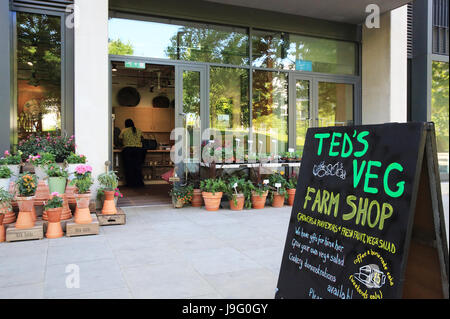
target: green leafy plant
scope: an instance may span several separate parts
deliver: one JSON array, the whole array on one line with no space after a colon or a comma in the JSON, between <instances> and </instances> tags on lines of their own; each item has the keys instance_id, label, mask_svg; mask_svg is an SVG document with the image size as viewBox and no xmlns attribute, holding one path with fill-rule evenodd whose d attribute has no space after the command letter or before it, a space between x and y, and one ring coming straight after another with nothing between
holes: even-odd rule
<instances>
[{"instance_id":1,"label":"green leafy plant","mask_svg":"<svg viewBox=\"0 0 450 319\"><path fill-rule=\"evenodd\" d=\"M287 179L287 186L286 184L287 189L296 189L298 180L297 176L293 175Z\"/></svg>"},{"instance_id":2,"label":"green leafy plant","mask_svg":"<svg viewBox=\"0 0 450 319\"><path fill-rule=\"evenodd\" d=\"M55 163L54 163L47 166L47 173L48 177L62 177L67 178L68 176L68 175L67 171Z\"/></svg>"},{"instance_id":3,"label":"green leafy plant","mask_svg":"<svg viewBox=\"0 0 450 319\"><path fill-rule=\"evenodd\" d=\"M284 177L284 172L276 172L269 177L269 184L271 191L270 200L273 201L273 197L274 193L277 193L281 195L284 195L286 199L288 198L287 187L288 184L287 181Z\"/></svg>"},{"instance_id":4,"label":"green leafy plant","mask_svg":"<svg viewBox=\"0 0 450 319\"><path fill-rule=\"evenodd\" d=\"M67 164L86 164L87 159L86 158L84 155L78 155L72 152L66 159Z\"/></svg>"},{"instance_id":5,"label":"green leafy plant","mask_svg":"<svg viewBox=\"0 0 450 319\"><path fill-rule=\"evenodd\" d=\"M13 174L11 170L6 166L1 166L0 169L0 178L3 179L11 178Z\"/></svg>"},{"instance_id":6,"label":"green leafy plant","mask_svg":"<svg viewBox=\"0 0 450 319\"><path fill-rule=\"evenodd\" d=\"M193 195L193 191L194 189L192 185L183 186L179 185L174 185L174 186L169 193L169 194L172 198L176 200L183 201L183 203L189 203L192 201Z\"/></svg>"},{"instance_id":7,"label":"green leafy plant","mask_svg":"<svg viewBox=\"0 0 450 319\"><path fill-rule=\"evenodd\" d=\"M53 209L63 207L63 198L60 197L58 193L53 193L51 199L47 201L45 205L44 206L44 210Z\"/></svg>"},{"instance_id":8,"label":"green leafy plant","mask_svg":"<svg viewBox=\"0 0 450 319\"><path fill-rule=\"evenodd\" d=\"M90 188L93 184L93 180L90 176L87 176L83 177L78 177L74 179L71 183L77 188L77 193L80 194L85 194L89 193L90 189Z\"/></svg>"},{"instance_id":9,"label":"green leafy plant","mask_svg":"<svg viewBox=\"0 0 450 319\"><path fill-rule=\"evenodd\" d=\"M49 153L38 153L40 154L34 156L32 155L31 154L27 160L27 162L35 166L41 166L39 167L47 166L51 164L56 162L55 156L53 154Z\"/></svg>"},{"instance_id":10,"label":"green leafy plant","mask_svg":"<svg viewBox=\"0 0 450 319\"><path fill-rule=\"evenodd\" d=\"M4 156L0 161L1 165L20 165L22 161L22 153L20 150L17 154L13 155L8 152L10 151L6 151L4 152Z\"/></svg>"},{"instance_id":11,"label":"green leafy plant","mask_svg":"<svg viewBox=\"0 0 450 319\"><path fill-rule=\"evenodd\" d=\"M114 171L110 171L99 175L97 178L102 188L107 191L113 191L117 189L119 181L119 179Z\"/></svg>"},{"instance_id":12,"label":"green leafy plant","mask_svg":"<svg viewBox=\"0 0 450 319\"><path fill-rule=\"evenodd\" d=\"M35 195L38 183L37 182L37 176L28 172L24 172L23 174L19 175L19 176L16 182L17 191L21 197L28 197L33 196Z\"/></svg>"},{"instance_id":13,"label":"green leafy plant","mask_svg":"<svg viewBox=\"0 0 450 319\"><path fill-rule=\"evenodd\" d=\"M226 183L220 178L214 179L216 178L212 178L210 179L206 179L200 182L200 189L204 192L214 193L212 194L214 195L218 192L222 192L226 191Z\"/></svg>"},{"instance_id":14,"label":"green leafy plant","mask_svg":"<svg viewBox=\"0 0 450 319\"><path fill-rule=\"evenodd\" d=\"M56 162L62 162L73 152L75 152L75 145L74 136L69 136L66 134L60 134L52 135L49 133L40 135L36 134L29 135L27 139L19 141L18 150L22 152L22 158L25 160L31 156L35 156L41 153L50 153L54 155Z\"/></svg>"},{"instance_id":15,"label":"green leafy plant","mask_svg":"<svg viewBox=\"0 0 450 319\"><path fill-rule=\"evenodd\" d=\"M13 200L13 195L9 192L8 191L3 189L4 188L0 188L0 205L1 205L8 210L10 210L12 207L11 203ZM4 211L0 210L0 214L2 214L2 212Z\"/></svg>"},{"instance_id":16,"label":"green leafy plant","mask_svg":"<svg viewBox=\"0 0 450 319\"><path fill-rule=\"evenodd\" d=\"M231 176L226 182L224 192L227 196L228 198L233 200L235 205L237 205L237 196L235 195L242 194L245 196L244 194L244 190L246 181L244 178L240 178L236 176Z\"/></svg>"},{"instance_id":17,"label":"green leafy plant","mask_svg":"<svg viewBox=\"0 0 450 319\"><path fill-rule=\"evenodd\" d=\"M263 184L265 183L259 184L254 184L252 183L250 187L251 191L255 193L259 196L261 196L265 193L270 190L270 188L268 184Z\"/></svg>"}]
</instances>

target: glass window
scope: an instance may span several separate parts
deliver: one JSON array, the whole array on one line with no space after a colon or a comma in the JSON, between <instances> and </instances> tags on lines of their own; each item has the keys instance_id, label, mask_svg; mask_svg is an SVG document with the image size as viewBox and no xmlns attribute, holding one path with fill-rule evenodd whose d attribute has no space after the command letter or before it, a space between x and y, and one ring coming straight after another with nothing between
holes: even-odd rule
<instances>
[{"instance_id":1,"label":"glass window","mask_svg":"<svg viewBox=\"0 0 450 319\"><path fill-rule=\"evenodd\" d=\"M279 154L288 150L288 78L287 74L280 72L272 72L255 70L253 73L253 107L252 111L253 139L253 148L259 153L264 153ZM266 152L259 152L261 148L266 150Z\"/></svg>"},{"instance_id":2,"label":"glass window","mask_svg":"<svg viewBox=\"0 0 450 319\"><path fill-rule=\"evenodd\" d=\"M248 133L249 123L249 99L248 76L248 70L244 69L219 67L210 67L210 127L216 129L233 132L233 136L241 136Z\"/></svg>"},{"instance_id":3,"label":"glass window","mask_svg":"<svg viewBox=\"0 0 450 319\"><path fill-rule=\"evenodd\" d=\"M208 62L238 65L248 65L249 61L248 44L248 37L246 29L224 26L199 24L183 22L165 23L112 18L109 22L109 54L137 56L190 61Z\"/></svg>"},{"instance_id":4,"label":"glass window","mask_svg":"<svg viewBox=\"0 0 450 319\"><path fill-rule=\"evenodd\" d=\"M433 61L432 66L432 120L435 124L438 157L440 173L449 173L449 66L448 62L443 62Z\"/></svg>"},{"instance_id":5,"label":"glass window","mask_svg":"<svg viewBox=\"0 0 450 319\"><path fill-rule=\"evenodd\" d=\"M53 132L61 130L61 18L42 14L18 12L17 17L17 133L19 142L32 133Z\"/></svg>"},{"instance_id":6,"label":"glass window","mask_svg":"<svg viewBox=\"0 0 450 319\"><path fill-rule=\"evenodd\" d=\"M298 150L302 156L303 150L306 138L306 134L308 129L310 125L310 87L310 81L306 80L296 80L296 144L297 152Z\"/></svg>"},{"instance_id":7,"label":"glass window","mask_svg":"<svg viewBox=\"0 0 450 319\"><path fill-rule=\"evenodd\" d=\"M355 75L357 72L356 68L357 60L357 47L355 43L351 42L333 40L296 35L285 33L268 31L254 30L252 36L252 46L253 66L258 67L293 70L337 74L344 74Z\"/></svg>"},{"instance_id":8,"label":"glass window","mask_svg":"<svg viewBox=\"0 0 450 319\"><path fill-rule=\"evenodd\" d=\"M319 82L318 111L318 123L319 127L336 126L349 126L353 125L353 85L349 84L328 82Z\"/></svg>"}]
</instances>

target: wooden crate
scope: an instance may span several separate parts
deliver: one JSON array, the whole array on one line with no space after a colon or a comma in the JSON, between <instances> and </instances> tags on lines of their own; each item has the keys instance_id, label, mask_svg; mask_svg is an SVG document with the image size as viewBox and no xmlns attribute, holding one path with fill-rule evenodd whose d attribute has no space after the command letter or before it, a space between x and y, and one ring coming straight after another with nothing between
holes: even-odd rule
<instances>
[{"instance_id":1,"label":"wooden crate","mask_svg":"<svg viewBox=\"0 0 450 319\"><path fill-rule=\"evenodd\" d=\"M64 233L65 231L66 233L66 227L68 223L72 223L74 222L74 218L72 217L71 219L65 220L61 220L60 223ZM43 219L42 223L43 222L44 229L44 233L46 233L48 225L48 221L44 221Z\"/></svg>"},{"instance_id":2,"label":"wooden crate","mask_svg":"<svg viewBox=\"0 0 450 319\"><path fill-rule=\"evenodd\" d=\"M100 225L101 226L118 225L122 225L126 224L126 215L121 208L117 208L117 214L113 215L102 215L101 210L97 210L96 214Z\"/></svg>"},{"instance_id":3,"label":"wooden crate","mask_svg":"<svg viewBox=\"0 0 450 319\"><path fill-rule=\"evenodd\" d=\"M66 236L69 237L81 236L94 235L98 235L99 233L99 222L95 214L91 214L93 221L91 224L77 224L73 221L67 222L66 227Z\"/></svg>"},{"instance_id":4,"label":"wooden crate","mask_svg":"<svg viewBox=\"0 0 450 319\"><path fill-rule=\"evenodd\" d=\"M23 241L36 240L42 240L44 237L44 229L42 221L36 221L34 227L29 229L16 229L15 224L5 225L6 229L6 241L9 242Z\"/></svg>"}]
</instances>

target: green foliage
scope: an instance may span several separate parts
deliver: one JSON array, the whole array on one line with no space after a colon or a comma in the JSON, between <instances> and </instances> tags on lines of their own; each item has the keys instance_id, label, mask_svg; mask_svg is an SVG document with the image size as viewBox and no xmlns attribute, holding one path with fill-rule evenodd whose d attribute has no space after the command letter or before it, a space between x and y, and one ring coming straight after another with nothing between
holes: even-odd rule
<instances>
[{"instance_id":1,"label":"green foliage","mask_svg":"<svg viewBox=\"0 0 450 319\"><path fill-rule=\"evenodd\" d=\"M130 42L126 43L124 43L119 39L115 40L110 40L108 46L109 54L114 55L133 55L134 53L134 49L131 43Z\"/></svg>"},{"instance_id":2,"label":"green foliage","mask_svg":"<svg viewBox=\"0 0 450 319\"><path fill-rule=\"evenodd\" d=\"M0 188L0 204L4 206L6 206L7 209L11 209L12 208L11 203L13 200L13 196L9 191L5 190L2 188ZM2 214L2 211L0 211L0 214Z\"/></svg>"},{"instance_id":3,"label":"green foliage","mask_svg":"<svg viewBox=\"0 0 450 319\"><path fill-rule=\"evenodd\" d=\"M435 124L438 153L449 152L449 66L448 62L443 62L433 61L432 68L432 92L431 96L432 100L432 109L431 114L432 120Z\"/></svg>"},{"instance_id":4,"label":"green foliage","mask_svg":"<svg viewBox=\"0 0 450 319\"><path fill-rule=\"evenodd\" d=\"M63 198L62 198L58 196L54 196L49 200L48 200L44 206L44 210L52 209L57 208L63 207Z\"/></svg>"},{"instance_id":5,"label":"green foliage","mask_svg":"<svg viewBox=\"0 0 450 319\"><path fill-rule=\"evenodd\" d=\"M7 151L5 151L4 155L5 155L4 157L0 159L0 165L20 165L22 161L22 153L20 150L17 154L13 155L11 154Z\"/></svg>"},{"instance_id":6,"label":"green foliage","mask_svg":"<svg viewBox=\"0 0 450 319\"><path fill-rule=\"evenodd\" d=\"M80 194L85 194L89 193L91 187L93 183L93 180L91 176L89 175L82 177L78 177L74 179L71 183L77 188L77 193Z\"/></svg>"},{"instance_id":7,"label":"green foliage","mask_svg":"<svg viewBox=\"0 0 450 319\"><path fill-rule=\"evenodd\" d=\"M192 185L183 186L179 185L174 185L169 194L171 197L177 200L183 201L185 203L189 203L192 201L193 195L193 191L194 189Z\"/></svg>"},{"instance_id":8,"label":"green foliage","mask_svg":"<svg viewBox=\"0 0 450 319\"><path fill-rule=\"evenodd\" d=\"M49 178L50 177L62 177L67 178L68 176L68 174L66 170L65 170L57 164L55 163L48 165L47 168L46 172Z\"/></svg>"},{"instance_id":9,"label":"green foliage","mask_svg":"<svg viewBox=\"0 0 450 319\"><path fill-rule=\"evenodd\" d=\"M251 187L252 192L256 193L258 196L262 196L265 193L270 190L270 189L269 185L265 184L251 184L250 189Z\"/></svg>"},{"instance_id":10,"label":"green foliage","mask_svg":"<svg viewBox=\"0 0 450 319\"><path fill-rule=\"evenodd\" d=\"M11 178L12 174L12 171L6 166L0 166L0 178L3 179Z\"/></svg>"},{"instance_id":11,"label":"green foliage","mask_svg":"<svg viewBox=\"0 0 450 319\"><path fill-rule=\"evenodd\" d=\"M216 178L211 178L213 179L206 179L200 182L200 189L204 192L214 193L212 194L214 195L218 192L222 192L226 191L227 187L226 183L220 178L214 179Z\"/></svg>"},{"instance_id":12,"label":"green foliage","mask_svg":"<svg viewBox=\"0 0 450 319\"><path fill-rule=\"evenodd\" d=\"M78 155L72 152L71 152L67 158L66 157L66 162L69 164L86 164L86 157L83 155Z\"/></svg>"},{"instance_id":13,"label":"green foliage","mask_svg":"<svg viewBox=\"0 0 450 319\"><path fill-rule=\"evenodd\" d=\"M19 176L16 182L16 187L18 192L21 197L27 197L34 196L38 185L37 176L28 172L24 172L23 174L19 175Z\"/></svg>"},{"instance_id":14,"label":"green foliage","mask_svg":"<svg viewBox=\"0 0 450 319\"><path fill-rule=\"evenodd\" d=\"M104 190L108 191L112 191L116 189L118 186L119 179L114 171L109 171L109 172L101 174L97 178L100 184Z\"/></svg>"},{"instance_id":15,"label":"green foliage","mask_svg":"<svg viewBox=\"0 0 450 319\"><path fill-rule=\"evenodd\" d=\"M22 152L22 159L26 160L30 158L30 156L36 156L43 153L49 153L53 155L55 162L63 162L71 153L75 152L75 145L74 136L60 135L52 135L50 133L42 135L34 134L30 135L27 139L20 141L18 147L19 151Z\"/></svg>"},{"instance_id":16,"label":"green foliage","mask_svg":"<svg viewBox=\"0 0 450 319\"><path fill-rule=\"evenodd\" d=\"M286 184L287 189L295 189L297 188L297 184L298 180L297 176L294 175L290 177L287 180L287 186Z\"/></svg>"}]
</instances>

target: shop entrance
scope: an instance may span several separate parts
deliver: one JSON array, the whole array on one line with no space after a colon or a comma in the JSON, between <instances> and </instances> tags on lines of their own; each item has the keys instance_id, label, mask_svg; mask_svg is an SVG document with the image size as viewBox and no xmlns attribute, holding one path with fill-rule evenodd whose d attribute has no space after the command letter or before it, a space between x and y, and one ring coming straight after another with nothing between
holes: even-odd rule
<instances>
[{"instance_id":1,"label":"shop entrance","mask_svg":"<svg viewBox=\"0 0 450 319\"><path fill-rule=\"evenodd\" d=\"M111 79L112 131L113 168L118 174L120 178L120 190L125 197L119 199L118 206L141 206L167 204L171 202L168 194L171 188L169 179L174 169L174 164L171 159L170 153L173 143L170 139L170 135L175 126L175 81L175 66L171 65L153 64L142 62L112 61L111 66ZM129 142L134 139L126 130L134 130L127 127L127 120L132 120L137 132L142 132L142 136L138 138L139 146ZM131 154L126 150L131 144L139 148Z\"/></svg>"}]
</instances>

